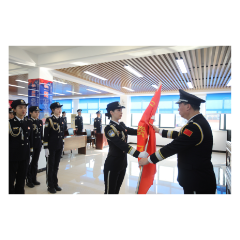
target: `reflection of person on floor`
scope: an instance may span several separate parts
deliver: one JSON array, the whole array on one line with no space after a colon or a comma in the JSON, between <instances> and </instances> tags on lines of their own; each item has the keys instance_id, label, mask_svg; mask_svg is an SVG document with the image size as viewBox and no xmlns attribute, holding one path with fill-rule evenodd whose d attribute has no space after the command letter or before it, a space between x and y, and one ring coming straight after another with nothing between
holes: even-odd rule
<instances>
[{"instance_id":1,"label":"reflection of person on floor","mask_svg":"<svg viewBox=\"0 0 240 240\"><path fill-rule=\"evenodd\" d=\"M97 181L95 182L99 182L99 177L101 174L101 172L102 160L98 159L97 161L95 158L94 162L93 171L93 178Z\"/></svg>"},{"instance_id":2,"label":"reflection of person on floor","mask_svg":"<svg viewBox=\"0 0 240 240\"><path fill-rule=\"evenodd\" d=\"M200 108L200 104L205 102L205 101L180 89L180 98L177 103L179 106L179 114L184 118L188 120L187 124L181 128L180 132L159 129L151 124L155 131L166 138L172 138L174 140L147 158L140 159L139 164L141 166L151 163L155 164L177 153L178 155L178 181L184 190L184 194L214 194L216 190L216 181L211 160L213 141L212 131L209 124L203 115L199 112Z\"/></svg>"},{"instance_id":3,"label":"reflection of person on floor","mask_svg":"<svg viewBox=\"0 0 240 240\"><path fill-rule=\"evenodd\" d=\"M106 109L107 111L106 116L110 119L111 117L110 123L104 128L105 135L108 141L109 149L108 155L105 162L104 167L105 194L118 194L124 178L126 172L127 164L127 154L129 154L136 158L140 157L141 158L149 156L147 152L141 152L141 153L129 145L127 143L127 135L137 135L137 129L128 128L123 122L119 122L122 116L122 108L126 108L123 106L121 106L119 102L113 102L108 104Z\"/></svg>"}]
</instances>

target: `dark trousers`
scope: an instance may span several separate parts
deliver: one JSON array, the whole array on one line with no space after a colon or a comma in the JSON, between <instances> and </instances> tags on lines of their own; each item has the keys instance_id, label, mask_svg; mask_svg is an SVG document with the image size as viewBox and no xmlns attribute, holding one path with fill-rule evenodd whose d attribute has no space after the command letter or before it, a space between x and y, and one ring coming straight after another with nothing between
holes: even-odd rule
<instances>
[{"instance_id":1,"label":"dark trousers","mask_svg":"<svg viewBox=\"0 0 240 240\"><path fill-rule=\"evenodd\" d=\"M27 171L28 160L24 160L20 161L9 161L9 194L24 194L25 192L24 188L25 184L26 173ZM15 181L15 186L14 184Z\"/></svg>"},{"instance_id":2,"label":"dark trousers","mask_svg":"<svg viewBox=\"0 0 240 240\"><path fill-rule=\"evenodd\" d=\"M57 176L59 165L60 160L62 152L63 149L54 150L50 150L49 148L49 157L47 158L46 171L46 182L48 187L53 188L57 186L58 186L58 180Z\"/></svg>"},{"instance_id":3,"label":"dark trousers","mask_svg":"<svg viewBox=\"0 0 240 240\"><path fill-rule=\"evenodd\" d=\"M208 189L196 191L190 190L184 188L183 191L184 189L184 194L215 194L216 190L216 188L214 189L215 188L211 189Z\"/></svg>"},{"instance_id":4,"label":"dark trousers","mask_svg":"<svg viewBox=\"0 0 240 240\"><path fill-rule=\"evenodd\" d=\"M28 167L27 176L27 180L29 183L33 183L36 182L37 178L36 179L37 175L38 167L38 162L41 150L41 148L34 148L33 151L32 160Z\"/></svg>"},{"instance_id":5,"label":"dark trousers","mask_svg":"<svg viewBox=\"0 0 240 240\"><path fill-rule=\"evenodd\" d=\"M121 186L124 179L125 174L126 172L126 168L118 171L119 170L112 170L109 168L104 168L104 175L105 189L105 193L103 194L118 194Z\"/></svg>"}]
</instances>

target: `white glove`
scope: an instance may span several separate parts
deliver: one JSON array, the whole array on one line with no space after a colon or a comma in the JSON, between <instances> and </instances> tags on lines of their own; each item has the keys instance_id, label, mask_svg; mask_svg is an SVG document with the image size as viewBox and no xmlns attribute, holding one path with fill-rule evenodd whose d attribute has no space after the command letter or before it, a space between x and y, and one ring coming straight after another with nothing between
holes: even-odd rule
<instances>
[{"instance_id":1,"label":"white glove","mask_svg":"<svg viewBox=\"0 0 240 240\"><path fill-rule=\"evenodd\" d=\"M162 135L162 133L163 129L159 129L159 134Z\"/></svg>"},{"instance_id":2,"label":"white glove","mask_svg":"<svg viewBox=\"0 0 240 240\"><path fill-rule=\"evenodd\" d=\"M143 152L141 152L138 157L139 158L146 158L150 155L145 151Z\"/></svg>"},{"instance_id":3,"label":"white glove","mask_svg":"<svg viewBox=\"0 0 240 240\"><path fill-rule=\"evenodd\" d=\"M48 157L49 155L49 149L45 149L45 157Z\"/></svg>"}]
</instances>

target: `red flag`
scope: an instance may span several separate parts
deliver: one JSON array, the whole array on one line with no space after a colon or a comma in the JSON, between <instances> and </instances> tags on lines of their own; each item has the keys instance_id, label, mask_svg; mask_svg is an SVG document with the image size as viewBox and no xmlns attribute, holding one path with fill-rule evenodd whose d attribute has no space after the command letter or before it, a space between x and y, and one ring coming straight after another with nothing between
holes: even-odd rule
<instances>
[{"instance_id":1,"label":"red flag","mask_svg":"<svg viewBox=\"0 0 240 240\"><path fill-rule=\"evenodd\" d=\"M146 152L147 151L149 155L150 155L156 152L156 139L155 132L153 128L149 123L153 124L156 111L157 110L160 99L161 93L162 83L160 83L158 88L155 93L143 115L138 125L137 136L137 150L141 152L144 151L147 143L148 137L149 135L149 139ZM155 174L156 172L156 165L154 164L149 163L143 167L142 173L139 185L138 194L146 194L153 183Z\"/></svg>"}]
</instances>

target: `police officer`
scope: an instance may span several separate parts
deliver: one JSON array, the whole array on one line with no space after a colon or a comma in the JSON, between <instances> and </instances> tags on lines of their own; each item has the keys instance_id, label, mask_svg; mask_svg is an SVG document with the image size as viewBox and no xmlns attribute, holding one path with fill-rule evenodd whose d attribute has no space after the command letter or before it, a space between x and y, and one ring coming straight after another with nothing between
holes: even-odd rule
<instances>
[{"instance_id":1,"label":"police officer","mask_svg":"<svg viewBox=\"0 0 240 240\"><path fill-rule=\"evenodd\" d=\"M50 105L50 109L52 110L52 116L47 118L45 124L44 135L44 139L43 137L44 143L45 155L47 159L46 174L46 179L48 190L51 193L56 193L56 191L61 191L62 189L58 185L58 180L57 176L59 165L60 160L64 145L64 130L63 132L64 121L62 117L60 117L62 104L61 106L59 102L55 102Z\"/></svg>"},{"instance_id":2,"label":"police officer","mask_svg":"<svg viewBox=\"0 0 240 240\"><path fill-rule=\"evenodd\" d=\"M13 109L11 108L9 108L9 120L13 118L14 118L13 111Z\"/></svg>"},{"instance_id":3,"label":"police officer","mask_svg":"<svg viewBox=\"0 0 240 240\"><path fill-rule=\"evenodd\" d=\"M31 121L33 129L33 152L32 159L28 167L27 179L27 183L26 185L31 188L32 188L36 185L40 185L40 181L39 183L37 180L38 162L43 143L43 124L42 120L38 119L39 115L39 112L42 111L38 106L32 106L29 108L30 116L29 121Z\"/></svg>"},{"instance_id":4,"label":"police officer","mask_svg":"<svg viewBox=\"0 0 240 240\"><path fill-rule=\"evenodd\" d=\"M136 158L140 157L141 158L149 156L147 152L141 152L141 153L134 148L127 144L127 135L137 135L137 129L128 128L123 122L119 122L122 116L122 108L126 108L118 102L113 102L108 104L106 109L107 111L106 115L110 120L109 124L105 127L104 132L108 142L109 146L109 150L108 155L105 161L104 170L105 194L118 194L124 178L127 166L127 154L129 154Z\"/></svg>"},{"instance_id":5,"label":"police officer","mask_svg":"<svg viewBox=\"0 0 240 240\"><path fill-rule=\"evenodd\" d=\"M64 120L64 131L67 130L67 120L66 113L64 110L62 113L62 117Z\"/></svg>"},{"instance_id":6,"label":"police officer","mask_svg":"<svg viewBox=\"0 0 240 240\"><path fill-rule=\"evenodd\" d=\"M100 118L101 114L99 110L97 113L96 111L97 116L94 120L94 129L96 133L101 133L102 129L102 119Z\"/></svg>"},{"instance_id":7,"label":"police officer","mask_svg":"<svg viewBox=\"0 0 240 240\"><path fill-rule=\"evenodd\" d=\"M200 108L200 104L205 102L205 101L180 89L180 99L175 103L179 104L179 114L184 118L188 120L187 124L183 126L179 132L159 129L152 125L156 133L159 132L162 137L171 138L174 140L147 158L140 159L139 164L141 166L148 164L149 162L155 164L177 153L178 157L178 182L183 188L185 194L214 194L216 191L216 181L212 163L211 162L211 158L213 143L213 139L211 127L203 115L199 112Z\"/></svg>"},{"instance_id":8,"label":"police officer","mask_svg":"<svg viewBox=\"0 0 240 240\"><path fill-rule=\"evenodd\" d=\"M12 102L11 106L16 114L13 118L9 120L9 194L25 194L24 188L27 171L27 168L29 163L30 155L32 155L33 149L32 127L29 121L24 121L24 117L26 113L28 104L22 99L19 99Z\"/></svg>"},{"instance_id":9,"label":"police officer","mask_svg":"<svg viewBox=\"0 0 240 240\"><path fill-rule=\"evenodd\" d=\"M79 109L77 110L78 116L75 117L75 127L77 131L77 133L78 133L82 132L83 128L83 119L81 115L82 109Z\"/></svg>"}]
</instances>

